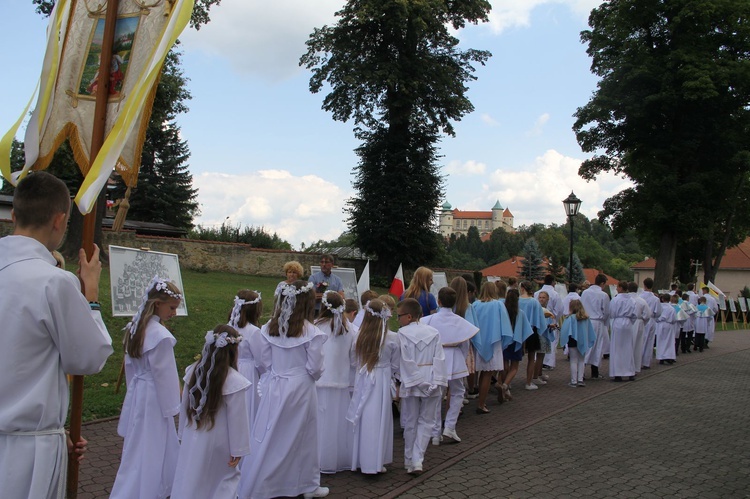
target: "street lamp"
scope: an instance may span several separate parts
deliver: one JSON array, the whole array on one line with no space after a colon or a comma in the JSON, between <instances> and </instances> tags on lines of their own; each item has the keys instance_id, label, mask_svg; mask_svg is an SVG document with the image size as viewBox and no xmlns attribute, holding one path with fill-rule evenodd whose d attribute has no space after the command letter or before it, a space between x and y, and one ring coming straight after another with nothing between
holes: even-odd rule
<instances>
[{"instance_id":1,"label":"street lamp","mask_svg":"<svg viewBox=\"0 0 750 499\"><path fill-rule=\"evenodd\" d=\"M563 202L566 214L570 222L570 245L569 264L568 283L572 282L573 266L573 219L578 213L582 202L571 190L571 193Z\"/></svg>"}]
</instances>

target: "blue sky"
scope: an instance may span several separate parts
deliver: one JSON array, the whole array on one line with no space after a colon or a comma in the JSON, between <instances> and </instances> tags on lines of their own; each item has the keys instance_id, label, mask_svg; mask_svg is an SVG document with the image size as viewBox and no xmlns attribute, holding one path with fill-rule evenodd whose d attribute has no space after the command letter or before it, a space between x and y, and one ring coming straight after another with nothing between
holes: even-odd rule
<instances>
[{"instance_id":1,"label":"blue sky","mask_svg":"<svg viewBox=\"0 0 750 499\"><path fill-rule=\"evenodd\" d=\"M305 41L314 28L335 22L334 12L344 4L344 0L281 0L277 2L225 0L211 12L212 22L199 31L189 30L182 34L183 67L193 98L188 104L190 111L177 119L192 154L189 162L202 212L196 222L205 225L220 224L227 219L234 224L262 226L300 248L300 244L335 238L345 229L344 201L353 194L351 173L357 162L352 123L335 122L321 108L323 94L311 94L308 89L309 73L297 66ZM576 175L584 158L571 129L576 108L585 104L595 89L597 79L589 72L590 61L579 39L590 10L601 2L597 0L494 0L490 22L458 32L462 47L490 50L493 56L485 67L479 67L468 94L476 109L455 126L456 138L445 137L439 147L447 201L461 210L489 210L497 200L512 211L517 225L536 223L566 223L561 201L573 190L583 201L582 212L593 218L605 199L629 185L629 181L607 174L588 184ZM0 20L0 65L6 69L0 83L0 127L7 131L30 97L41 69L46 21L35 13L31 0L11 0Z\"/></svg>"}]
</instances>

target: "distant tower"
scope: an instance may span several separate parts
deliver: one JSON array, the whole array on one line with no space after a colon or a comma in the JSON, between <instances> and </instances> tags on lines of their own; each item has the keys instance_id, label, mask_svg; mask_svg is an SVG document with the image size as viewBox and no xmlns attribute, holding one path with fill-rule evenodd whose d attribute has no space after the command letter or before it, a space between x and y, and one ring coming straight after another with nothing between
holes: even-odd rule
<instances>
[{"instance_id":1,"label":"distant tower","mask_svg":"<svg viewBox=\"0 0 750 499\"><path fill-rule=\"evenodd\" d=\"M498 199L496 203L492 209L492 230L503 227L503 208Z\"/></svg>"},{"instance_id":2,"label":"distant tower","mask_svg":"<svg viewBox=\"0 0 750 499\"><path fill-rule=\"evenodd\" d=\"M441 211L439 217L439 232L443 237L447 237L451 235L453 231L453 215L452 206L447 201L441 206Z\"/></svg>"}]
</instances>

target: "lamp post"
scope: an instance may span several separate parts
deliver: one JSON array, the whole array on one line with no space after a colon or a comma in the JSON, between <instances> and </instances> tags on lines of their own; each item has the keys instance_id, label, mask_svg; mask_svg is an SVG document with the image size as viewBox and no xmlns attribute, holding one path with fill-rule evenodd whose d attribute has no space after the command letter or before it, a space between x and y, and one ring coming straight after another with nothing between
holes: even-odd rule
<instances>
[{"instance_id":1,"label":"lamp post","mask_svg":"<svg viewBox=\"0 0 750 499\"><path fill-rule=\"evenodd\" d=\"M578 213L582 202L571 190L571 194L566 199L562 201L564 205L565 211L570 223L570 245L569 262L568 283L572 282L573 266L573 219Z\"/></svg>"}]
</instances>

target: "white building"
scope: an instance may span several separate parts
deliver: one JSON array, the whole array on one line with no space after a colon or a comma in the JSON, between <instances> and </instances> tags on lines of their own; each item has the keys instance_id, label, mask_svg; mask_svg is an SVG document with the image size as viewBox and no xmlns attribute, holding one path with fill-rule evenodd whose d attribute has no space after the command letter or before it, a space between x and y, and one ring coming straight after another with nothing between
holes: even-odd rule
<instances>
[{"instance_id":1,"label":"white building","mask_svg":"<svg viewBox=\"0 0 750 499\"><path fill-rule=\"evenodd\" d=\"M470 227L475 226L478 230L481 237L490 234L496 229L501 228L508 232L514 232L514 219L512 214L508 208L503 209L498 200L494 206L490 211L462 211L457 208L453 209L451 205L447 202L442 205L439 217L439 230L441 235L448 237L452 234L458 235L467 233Z\"/></svg>"}]
</instances>

